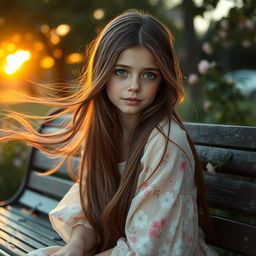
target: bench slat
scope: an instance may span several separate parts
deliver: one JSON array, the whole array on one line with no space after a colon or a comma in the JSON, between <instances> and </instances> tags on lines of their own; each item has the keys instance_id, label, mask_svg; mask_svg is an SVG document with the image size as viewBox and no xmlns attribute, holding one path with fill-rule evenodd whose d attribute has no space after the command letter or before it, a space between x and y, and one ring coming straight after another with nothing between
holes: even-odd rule
<instances>
[{"instance_id":1,"label":"bench slat","mask_svg":"<svg viewBox=\"0 0 256 256\"><path fill-rule=\"evenodd\" d=\"M34 216L27 212L27 210L23 209L22 210L22 206L9 206L5 208L9 214L13 214L20 217L21 219L25 219L28 218L33 222L39 225L49 229L52 229L52 226L49 221L48 215L44 214L40 214L40 216ZM1 207L0 209L0 214L1 212Z\"/></svg>"},{"instance_id":2,"label":"bench slat","mask_svg":"<svg viewBox=\"0 0 256 256\"><path fill-rule=\"evenodd\" d=\"M256 193L256 184L251 183L239 180L235 180L227 179L215 176L210 176L206 175L205 178L206 183L207 197L208 201L213 208L215 208L234 212L239 213L244 216L255 217L256 215L256 201L255 197Z\"/></svg>"},{"instance_id":3,"label":"bench slat","mask_svg":"<svg viewBox=\"0 0 256 256\"><path fill-rule=\"evenodd\" d=\"M21 226L27 229L31 230L31 232L35 232L49 239L56 240L54 239L58 240L59 239L59 235L51 229L45 227L41 225L36 223L30 216L24 217L22 217L13 213L13 212L6 211L2 211L1 207L0 209L0 217L2 218L3 216L7 218L7 220L9 220L15 222L16 224Z\"/></svg>"},{"instance_id":4,"label":"bench slat","mask_svg":"<svg viewBox=\"0 0 256 256\"><path fill-rule=\"evenodd\" d=\"M23 251L19 249L15 246L14 245L7 242L3 239L0 236L0 255L7 256L5 255L12 256L21 256L25 255L24 251ZM2 250L8 254L1 254Z\"/></svg>"},{"instance_id":5,"label":"bench slat","mask_svg":"<svg viewBox=\"0 0 256 256\"><path fill-rule=\"evenodd\" d=\"M28 234L21 232L19 231L21 230L17 230L10 226L6 223L0 222L0 230L4 232L9 235L14 237L29 245L35 247L33 248L38 248L47 246L48 245L40 242L40 237L38 237L38 240L35 240L31 238ZM25 230L26 229L22 230L25 231Z\"/></svg>"},{"instance_id":6,"label":"bench slat","mask_svg":"<svg viewBox=\"0 0 256 256\"><path fill-rule=\"evenodd\" d=\"M200 145L209 145L219 147L231 148L238 149L242 149L250 151L256 151L256 140L255 127L243 126L231 126L227 125L207 124L202 124L187 122L185 125L194 142Z\"/></svg>"},{"instance_id":7,"label":"bench slat","mask_svg":"<svg viewBox=\"0 0 256 256\"><path fill-rule=\"evenodd\" d=\"M33 171L30 175L28 186L31 189L35 189L38 191L36 192L46 193L49 197L54 198L60 200L68 191L72 185L74 183L71 181L62 179L57 177L51 176L41 176L37 174Z\"/></svg>"},{"instance_id":8,"label":"bench slat","mask_svg":"<svg viewBox=\"0 0 256 256\"><path fill-rule=\"evenodd\" d=\"M48 198L37 193L27 189L27 191L26 189L21 197L20 196L19 203L20 203L32 209L36 209L43 213L48 214L51 210L57 206L58 201Z\"/></svg>"},{"instance_id":9,"label":"bench slat","mask_svg":"<svg viewBox=\"0 0 256 256\"><path fill-rule=\"evenodd\" d=\"M224 165L221 169L220 173L231 173L235 175L245 176L250 177L255 177L256 175L256 152L248 151L237 150L221 148L196 145L196 149L200 157L203 167L205 167L208 162L220 161L223 162L225 154L229 153L233 154L230 160L226 163Z\"/></svg>"},{"instance_id":10,"label":"bench slat","mask_svg":"<svg viewBox=\"0 0 256 256\"><path fill-rule=\"evenodd\" d=\"M2 250L0 248L0 256L10 256L10 254L8 254ZM1 238L0 240L1 242ZM1 248L1 244L0 246ZM4 242L4 241L3 240L3 242Z\"/></svg>"},{"instance_id":11,"label":"bench slat","mask_svg":"<svg viewBox=\"0 0 256 256\"><path fill-rule=\"evenodd\" d=\"M23 242L22 242L11 235L8 234L0 230L0 237L8 243L10 243L14 245L19 249L24 252L28 252L34 250L35 248L26 244Z\"/></svg>"},{"instance_id":12,"label":"bench slat","mask_svg":"<svg viewBox=\"0 0 256 256\"><path fill-rule=\"evenodd\" d=\"M54 159L50 159L46 154L37 150L36 151L34 157L33 163L31 167L31 169L33 169L37 171L41 171L43 172L49 170L55 166L57 165L57 163L62 159L60 158ZM61 175L63 178L70 179L70 177L67 171L67 164L62 165L55 174L56 176ZM79 159L76 157L75 156L72 160L72 170L75 172L77 170L79 162Z\"/></svg>"},{"instance_id":13,"label":"bench slat","mask_svg":"<svg viewBox=\"0 0 256 256\"><path fill-rule=\"evenodd\" d=\"M17 231L21 233L21 234L25 234L37 242L39 242L45 246L53 246L59 244L57 245L62 245L65 243L59 238L58 240L50 238L52 237L48 235L50 234L48 233L39 233L33 230L31 230L31 226L29 225L25 226L25 225L22 226L15 222L5 217L1 216L1 220L0 223L1 227L4 227L12 229ZM50 231L53 231L51 228Z\"/></svg>"},{"instance_id":14,"label":"bench slat","mask_svg":"<svg viewBox=\"0 0 256 256\"><path fill-rule=\"evenodd\" d=\"M216 246L242 253L243 256L256 256L256 226L242 223L237 221L234 221L227 219L215 216L212 217L213 225L213 230L212 239L207 241Z\"/></svg>"}]
</instances>

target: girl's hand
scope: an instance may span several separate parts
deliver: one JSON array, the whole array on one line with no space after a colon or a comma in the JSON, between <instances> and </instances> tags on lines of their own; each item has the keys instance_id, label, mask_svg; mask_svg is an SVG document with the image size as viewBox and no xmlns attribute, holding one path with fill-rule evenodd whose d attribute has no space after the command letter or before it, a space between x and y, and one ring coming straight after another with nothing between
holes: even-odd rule
<instances>
[{"instance_id":1,"label":"girl's hand","mask_svg":"<svg viewBox=\"0 0 256 256\"><path fill-rule=\"evenodd\" d=\"M52 256L86 256L88 255L84 254L84 246L78 241L79 242L73 241L71 241L68 243L63 247L53 254Z\"/></svg>"}]
</instances>

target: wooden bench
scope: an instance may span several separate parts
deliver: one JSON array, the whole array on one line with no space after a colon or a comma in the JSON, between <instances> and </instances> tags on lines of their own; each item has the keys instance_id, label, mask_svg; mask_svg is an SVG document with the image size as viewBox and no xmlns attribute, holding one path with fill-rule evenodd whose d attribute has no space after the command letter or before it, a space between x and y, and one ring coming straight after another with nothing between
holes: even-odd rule
<instances>
[{"instance_id":1,"label":"wooden bench","mask_svg":"<svg viewBox=\"0 0 256 256\"><path fill-rule=\"evenodd\" d=\"M212 209L213 233L211 238L207 237L207 242L217 247L224 248L237 253L236 255L256 255L256 160L256 127L250 127L189 123L185 124L195 143L204 167L209 162L213 163L222 162L227 155L231 157L213 177L205 173L207 187L207 198ZM45 171L54 165L54 161L48 158L36 149L32 147L24 179L17 193L7 201L1 202L0 213L0 256L8 255L19 256L37 248L55 245L63 245L64 243L58 235L52 229L47 216L48 212L54 208L73 183L69 179L64 165L56 174L49 176L40 176L34 171ZM40 127L40 132L45 133L58 129L59 119ZM78 157L73 162L75 167L78 163ZM61 120L66 119L62 116Z\"/></svg>"}]
</instances>

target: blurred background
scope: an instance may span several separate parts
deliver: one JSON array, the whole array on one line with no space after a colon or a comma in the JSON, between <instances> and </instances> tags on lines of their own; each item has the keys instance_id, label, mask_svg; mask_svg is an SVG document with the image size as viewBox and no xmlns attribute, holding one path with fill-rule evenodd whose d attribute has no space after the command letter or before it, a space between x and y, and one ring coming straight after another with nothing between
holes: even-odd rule
<instances>
[{"instance_id":1,"label":"blurred background","mask_svg":"<svg viewBox=\"0 0 256 256\"><path fill-rule=\"evenodd\" d=\"M254 0L131 0L127 1L115 0L111 1L101 0L0 0L0 103L0 115L4 116L3 109L3 100L18 97L17 92L21 92L35 96L40 95L42 88L38 84L54 83L68 93L65 89L80 76L85 59L86 45L95 37L100 28L116 15L130 8L136 8L144 10L154 15L164 23L173 32L175 39L175 49L180 59L182 71L184 75L185 96L177 110L184 121L228 124L256 126L256 5ZM0 144L0 200L4 200L14 193L23 175L28 152L27 147L21 143L11 142ZM26 113L43 115L50 109L44 106L27 104L18 104L15 108Z\"/></svg>"}]
</instances>

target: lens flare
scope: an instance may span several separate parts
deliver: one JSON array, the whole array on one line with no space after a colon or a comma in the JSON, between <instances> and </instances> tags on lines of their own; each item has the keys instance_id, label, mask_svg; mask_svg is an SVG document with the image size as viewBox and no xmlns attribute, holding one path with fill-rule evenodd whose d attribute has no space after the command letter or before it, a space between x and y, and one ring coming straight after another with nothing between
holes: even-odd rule
<instances>
[{"instance_id":1,"label":"lens flare","mask_svg":"<svg viewBox=\"0 0 256 256\"><path fill-rule=\"evenodd\" d=\"M23 64L25 62L31 59L32 56L30 52L28 51L23 50L19 50L12 54L8 55L6 58L7 65L5 67L5 69L4 69L7 74L12 74L18 70Z\"/></svg>"}]
</instances>

